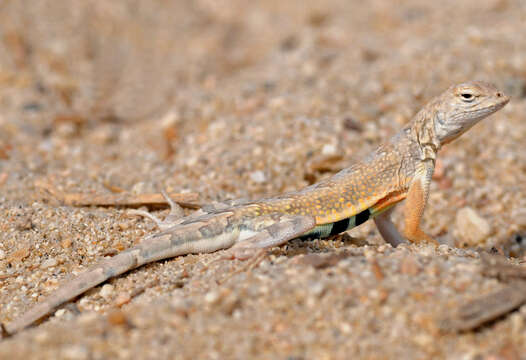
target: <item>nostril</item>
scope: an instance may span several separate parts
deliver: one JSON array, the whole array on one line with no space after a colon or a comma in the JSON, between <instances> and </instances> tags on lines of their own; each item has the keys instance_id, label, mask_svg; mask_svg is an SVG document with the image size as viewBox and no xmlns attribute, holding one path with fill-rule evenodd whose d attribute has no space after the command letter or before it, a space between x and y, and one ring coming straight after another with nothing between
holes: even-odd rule
<instances>
[{"instance_id":1,"label":"nostril","mask_svg":"<svg viewBox=\"0 0 526 360\"><path fill-rule=\"evenodd\" d=\"M502 93L501 92L497 92L496 95L498 97L502 97Z\"/></svg>"}]
</instances>

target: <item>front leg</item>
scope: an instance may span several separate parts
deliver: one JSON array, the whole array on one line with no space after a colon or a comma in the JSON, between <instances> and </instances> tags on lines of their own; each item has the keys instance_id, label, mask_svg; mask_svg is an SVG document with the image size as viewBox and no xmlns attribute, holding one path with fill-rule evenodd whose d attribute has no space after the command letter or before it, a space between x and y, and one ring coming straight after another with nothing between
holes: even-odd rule
<instances>
[{"instance_id":1,"label":"front leg","mask_svg":"<svg viewBox=\"0 0 526 360\"><path fill-rule=\"evenodd\" d=\"M418 243L423 241L435 244L439 244L433 238L425 233L420 227L421 220L428 197L431 179L434 169L434 164L432 160L427 160L424 165L424 168L420 175L414 178L409 188L406 200L404 212L404 220L405 224L404 235L409 241Z\"/></svg>"}]
</instances>

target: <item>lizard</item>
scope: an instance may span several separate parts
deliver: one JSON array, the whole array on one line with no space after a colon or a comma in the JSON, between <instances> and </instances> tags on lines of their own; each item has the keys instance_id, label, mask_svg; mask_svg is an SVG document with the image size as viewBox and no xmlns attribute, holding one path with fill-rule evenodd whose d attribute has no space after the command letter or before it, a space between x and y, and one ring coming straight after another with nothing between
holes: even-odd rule
<instances>
[{"instance_id":1,"label":"lizard","mask_svg":"<svg viewBox=\"0 0 526 360\"><path fill-rule=\"evenodd\" d=\"M255 201L241 201L204 207L184 218L178 205L166 196L171 209L170 214L162 221L147 212L137 212L154 220L161 231L143 237L141 243L114 256L103 260L67 282L12 322L1 325L3 336L11 335L29 326L51 313L54 309L109 279L151 262L192 253L209 253L224 249L226 258L246 259L271 247L279 246L295 238L315 237L326 238L340 233L373 219L383 239L394 247L408 239L412 243L438 243L421 229L420 224L428 196L437 153L442 146L457 138L481 120L494 113L506 105L511 99L489 83L472 81L453 86L432 100L415 115L412 120L388 141L362 160L324 180L297 191ZM404 235L400 234L391 220L392 210L404 199Z\"/></svg>"}]
</instances>

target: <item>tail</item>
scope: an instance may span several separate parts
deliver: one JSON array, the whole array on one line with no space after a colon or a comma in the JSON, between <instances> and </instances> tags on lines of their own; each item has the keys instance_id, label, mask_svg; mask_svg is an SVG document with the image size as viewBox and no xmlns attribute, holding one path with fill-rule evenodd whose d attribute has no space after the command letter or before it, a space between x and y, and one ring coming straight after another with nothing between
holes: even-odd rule
<instances>
[{"instance_id":1,"label":"tail","mask_svg":"<svg viewBox=\"0 0 526 360\"><path fill-rule=\"evenodd\" d=\"M226 212L210 217L206 216L172 227L161 232L145 238L141 244L124 251L109 259L104 260L64 284L47 298L33 307L21 317L6 325L1 325L2 336L5 337L13 334L31 325L52 312L56 308L64 303L69 301L107 280L145 264L168 258L191 253L203 253L210 252L231 247L238 237L239 232L231 223L230 217L231 213Z\"/></svg>"}]
</instances>

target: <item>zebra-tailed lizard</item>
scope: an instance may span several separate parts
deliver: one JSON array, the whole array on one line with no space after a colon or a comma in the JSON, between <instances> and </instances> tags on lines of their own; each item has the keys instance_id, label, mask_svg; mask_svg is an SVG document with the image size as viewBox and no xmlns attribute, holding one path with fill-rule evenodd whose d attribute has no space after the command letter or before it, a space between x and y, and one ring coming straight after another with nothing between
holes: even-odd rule
<instances>
[{"instance_id":1,"label":"zebra-tailed lizard","mask_svg":"<svg viewBox=\"0 0 526 360\"><path fill-rule=\"evenodd\" d=\"M455 139L481 120L499 110L508 103L509 98L489 84L481 82L468 82L451 87L426 105L401 131L362 161L354 164L329 178L299 191L257 201L226 205L205 207L189 216L176 219L177 206L171 200L172 214L162 222L148 214L159 226L160 232L145 237L140 244L99 263L65 283L47 298L30 309L22 316L10 323L2 326L4 335L16 333L52 312L55 308L109 279L150 262L191 253L208 253L227 248L226 257L247 258L267 248L281 245L292 239L300 237L326 237L340 233L373 218L380 233L385 241L395 246L407 239L412 242L437 242L420 229L420 223L427 200L437 153L441 146ZM404 214L404 236L400 235L389 218L394 205L406 199Z\"/></svg>"}]
</instances>

